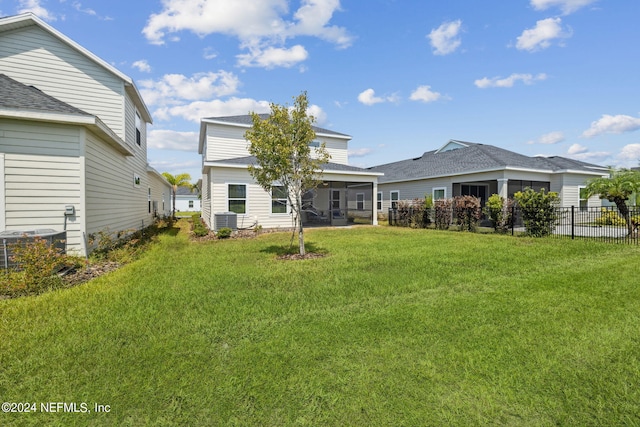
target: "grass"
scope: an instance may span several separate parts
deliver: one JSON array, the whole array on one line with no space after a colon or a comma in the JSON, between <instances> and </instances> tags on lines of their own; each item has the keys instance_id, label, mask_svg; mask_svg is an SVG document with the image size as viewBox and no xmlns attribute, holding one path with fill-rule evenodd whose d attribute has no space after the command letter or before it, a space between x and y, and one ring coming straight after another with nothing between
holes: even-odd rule
<instances>
[{"instance_id":1,"label":"grass","mask_svg":"<svg viewBox=\"0 0 640 427\"><path fill-rule=\"evenodd\" d=\"M80 402L109 405L110 413L70 413L0 414L1 425L218 425L233 426L338 425L361 426L470 425L640 425L640 293L637 268L640 252L636 247L575 241L547 240L384 227L307 230L308 249L327 253L325 258L300 261L280 261L275 258L289 242L289 233L264 234L255 239L191 243L184 234L162 236L142 259L85 285L39 296L0 302L0 396L10 402Z\"/></svg>"}]
</instances>

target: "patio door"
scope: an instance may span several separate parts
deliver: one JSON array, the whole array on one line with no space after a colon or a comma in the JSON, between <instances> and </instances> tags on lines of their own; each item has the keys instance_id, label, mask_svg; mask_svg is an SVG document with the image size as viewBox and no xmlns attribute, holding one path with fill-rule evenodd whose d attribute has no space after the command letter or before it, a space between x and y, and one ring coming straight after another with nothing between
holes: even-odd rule
<instances>
[{"instance_id":1,"label":"patio door","mask_svg":"<svg viewBox=\"0 0 640 427\"><path fill-rule=\"evenodd\" d=\"M345 190L332 188L330 198L330 205L331 225L347 225L347 215L345 204Z\"/></svg>"}]
</instances>

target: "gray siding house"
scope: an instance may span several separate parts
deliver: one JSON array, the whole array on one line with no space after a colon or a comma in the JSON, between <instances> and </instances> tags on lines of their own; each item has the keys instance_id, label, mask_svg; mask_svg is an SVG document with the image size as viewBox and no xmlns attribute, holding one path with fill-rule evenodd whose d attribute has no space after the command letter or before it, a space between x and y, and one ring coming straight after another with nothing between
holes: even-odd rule
<instances>
[{"instance_id":1,"label":"gray siding house","mask_svg":"<svg viewBox=\"0 0 640 427\"><path fill-rule=\"evenodd\" d=\"M67 250L84 256L91 251L86 242L90 234L105 230L112 232L139 228L151 224L155 216L169 215L171 187L162 176L147 164L146 125L151 122L150 114L135 85L130 78L31 14L0 18L0 231L25 230L48 228L67 231ZM73 210L73 215L65 214L70 206Z\"/></svg>"},{"instance_id":2,"label":"gray siding house","mask_svg":"<svg viewBox=\"0 0 640 427\"><path fill-rule=\"evenodd\" d=\"M608 175L608 168L558 156L548 157L529 157L494 146L454 140L450 140L437 150L429 151L418 157L368 168L373 172L379 172L385 174L379 178L378 191L378 212L385 212L400 200L410 200L431 195L434 200L462 195L471 195L479 197L483 203L493 194L498 194L504 197L512 197L517 192L529 187L536 190L544 189L558 193L561 200L561 206L591 207L600 206L601 201L598 197L584 198L581 191L588 179Z\"/></svg>"}]
</instances>

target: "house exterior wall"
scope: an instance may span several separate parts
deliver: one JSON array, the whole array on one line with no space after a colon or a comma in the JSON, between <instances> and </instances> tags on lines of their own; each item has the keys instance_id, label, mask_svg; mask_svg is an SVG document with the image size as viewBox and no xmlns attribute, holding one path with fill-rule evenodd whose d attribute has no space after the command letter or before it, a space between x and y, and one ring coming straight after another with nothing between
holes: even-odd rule
<instances>
[{"instance_id":1,"label":"house exterior wall","mask_svg":"<svg viewBox=\"0 0 640 427\"><path fill-rule=\"evenodd\" d=\"M37 26L31 26L1 34L3 41L0 45L0 68L4 74L26 85L32 85L49 95L99 117L112 130L123 139L128 140L125 130L125 97L124 84L122 80L98 64L41 28Z\"/></svg>"},{"instance_id":2,"label":"house exterior wall","mask_svg":"<svg viewBox=\"0 0 640 427\"><path fill-rule=\"evenodd\" d=\"M80 153L84 130L79 126L61 125L0 119L0 150L3 154L4 164L0 171L3 179L4 224L0 224L6 230L29 230L49 228L60 232L65 229L65 206L72 205L75 209L75 216L66 218L67 240L67 251L72 252L84 253L82 233L86 216L81 186L83 165Z\"/></svg>"},{"instance_id":3,"label":"house exterior wall","mask_svg":"<svg viewBox=\"0 0 640 427\"><path fill-rule=\"evenodd\" d=\"M151 195L150 199L151 203L151 214L154 215L153 204L155 203L157 207L157 217L167 217L171 215L171 195L172 187L159 173L154 170L148 170L149 187L151 191ZM147 207L148 208L149 197L148 196Z\"/></svg>"},{"instance_id":4,"label":"house exterior wall","mask_svg":"<svg viewBox=\"0 0 640 427\"><path fill-rule=\"evenodd\" d=\"M244 135L249 127L207 123L206 128L206 146L204 150L206 161L213 161L250 156L248 148L250 144L244 139ZM348 164L347 139L334 138L322 135L320 135L315 139L325 143L326 150L331 156L331 162L342 164Z\"/></svg>"},{"instance_id":5,"label":"house exterior wall","mask_svg":"<svg viewBox=\"0 0 640 427\"><path fill-rule=\"evenodd\" d=\"M586 181L592 176L582 174L568 173L555 174L544 172L509 170L488 172L420 180L391 183L378 183L378 190L383 193L382 212L386 212L390 207L390 192L399 190L399 200L411 200L415 198L423 198L427 195L431 195L434 188L445 188L447 198L452 197L454 184L467 183L484 183L501 179L550 182L550 190L559 193L562 207L579 206L579 188L585 185ZM590 207L600 206L600 200L596 197L591 197L588 202ZM490 194L497 193L494 184L489 184Z\"/></svg>"},{"instance_id":6,"label":"house exterior wall","mask_svg":"<svg viewBox=\"0 0 640 427\"><path fill-rule=\"evenodd\" d=\"M176 196L176 210L183 212L197 212L201 210L201 203L200 198L199 200L196 194L188 196L179 196L181 195ZM193 204L193 207L189 207L190 200Z\"/></svg>"}]
</instances>

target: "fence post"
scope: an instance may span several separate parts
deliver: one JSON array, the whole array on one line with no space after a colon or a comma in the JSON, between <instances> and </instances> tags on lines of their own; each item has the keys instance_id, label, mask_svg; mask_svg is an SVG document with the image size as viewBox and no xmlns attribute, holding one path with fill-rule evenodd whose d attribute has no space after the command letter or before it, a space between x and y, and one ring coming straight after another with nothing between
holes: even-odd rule
<instances>
[{"instance_id":1,"label":"fence post","mask_svg":"<svg viewBox=\"0 0 640 427\"><path fill-rule=\"evenodd\" d=\"M575 207L573 204L571 207L571 239L574 240L575 238Z\"/></svg>"}]
</instances>

